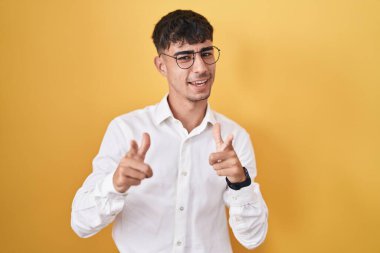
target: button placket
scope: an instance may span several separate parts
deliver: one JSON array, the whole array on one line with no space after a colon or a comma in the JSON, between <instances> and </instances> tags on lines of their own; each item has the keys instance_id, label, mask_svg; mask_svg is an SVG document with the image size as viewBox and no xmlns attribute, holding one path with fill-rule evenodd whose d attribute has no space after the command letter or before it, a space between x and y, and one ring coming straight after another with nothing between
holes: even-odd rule
<instances>
[{"instance_id":1,"label":"button placket","mask_svg":"<svg viewBox=\"0 0 380 253\"><path fill-rule=\"evenodd\" d=\"M175 223L174 246L174 252L182 252L184 248L186 235L187 225L187 212L186 207L188 202L189 188L189 184L188 171L191 165L190 162L190 139L184 139L181 144L180 149L179 166L177 182L176 204Z\"/></svg>"}]
</instances>

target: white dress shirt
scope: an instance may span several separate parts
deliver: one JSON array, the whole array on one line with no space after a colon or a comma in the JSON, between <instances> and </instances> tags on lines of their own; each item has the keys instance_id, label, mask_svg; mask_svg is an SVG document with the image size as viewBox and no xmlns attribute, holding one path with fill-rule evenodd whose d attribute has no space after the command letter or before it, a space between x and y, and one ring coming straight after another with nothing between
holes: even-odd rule
<instances>
[{"instance_id":1,"label":"white dress shirt","mask_svg":"<svg viewBox=\"0 0 380 253\"><path fill-rule=\"evenodd\" d=\"M75 196L72 207L71 224L74 231L81 237L90 237L114 221L113 238L120 253L166 253L170 252L213 253L232 253L228 231L225 204L229 207L229 223L237 240L247 248L254 248L261 244L266 236L268 211L259 189L259 185L255 183L256 169L254 153L248 133L236 123L222 115L211 110L209 104L204 118L200 125L189 133L173 115L168 104L166 95L160 103L116 117L109 125L101 145L99 152L93 161L93 170ZM227 187L225 177L219 176L209 164L209 155L217 150L212 131L212 124L220 122L223 140L230 133L234 134L233 146L242 165L248 169L253 184L238 190L233 190ZM130 140L135 139L140 145L143 132L150 133L151 145L144 161L152 167L153 177L142 180L140 185L130 187L126 193L119 193L114 189L112 177L120 161L130 148Z\"/></svg>"}]
</instances>

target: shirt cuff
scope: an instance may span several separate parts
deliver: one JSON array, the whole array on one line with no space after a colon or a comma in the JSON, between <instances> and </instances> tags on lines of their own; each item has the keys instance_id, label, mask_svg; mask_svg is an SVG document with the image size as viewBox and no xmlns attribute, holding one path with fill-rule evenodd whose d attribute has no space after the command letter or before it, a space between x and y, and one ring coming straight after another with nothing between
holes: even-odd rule
<instances>
[{"instance_id":1,"label":"shirt cuff","mask_svg":"<svg viewBox=\"0 0 380 253\"><path fill-rule=\"evenodd\" d=\"M257 194L258 190L258 185L253 182L252 182L250 186L244 187L239 190L235 190L228 188L228 193L227 193L229 205L233 207L236 206L241 206L249 204L253 204L257 202L259 198Z\"/></svg>"},{"instance_id":2,"label":"shirt cuff","mask_svg":"<svg viewBox=\"0 0 380 253\"><path fill-rule=\"evenodd\" d=\"M121 193L117 192L113 185L113 173L109 173L104 179L95 189L94 194L94 198L96 205L98 209L99 215L103 217L103 219L111 219L107 221L110 221L123 209L125 202L125 197L128 193Z\"/></svg>"}]
</instances>

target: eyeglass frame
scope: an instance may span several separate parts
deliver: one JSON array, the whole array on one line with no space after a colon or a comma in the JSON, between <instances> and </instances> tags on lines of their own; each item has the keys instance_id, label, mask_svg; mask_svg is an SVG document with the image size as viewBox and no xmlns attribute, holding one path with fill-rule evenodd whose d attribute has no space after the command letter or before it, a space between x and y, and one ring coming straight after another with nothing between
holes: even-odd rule
<instances>
[{"instance_id":1,"label":"eyeglass frame","mask_svg":"<svg viewBox=\"0 0 380 253\"><path fill-rule=\"evenodd\" d=\"M215 61L215 62L210 64L205 62L201 55L201 57L202 61L206 64L208 65L212 65L216 63L219 59L221 50L218 47L214 46L209 46L211 47L206 47L201 49L200 51L194 52L193 50L183 51L178 52L173 55L169 55L164 53L159 53L159 57L162 55L164 55L172 58L176 60L177 66L182 69L187 69L191 68L194 64L195 60L195 54L204 52L212 48L216 49L218 52L218 57ZM182 54L191 54L193 55L192 59L193 61L191 65L189 67L185 68L180 67L179 63L178 65L178 61L177 57Z\"/></svg>"}]
</instances>

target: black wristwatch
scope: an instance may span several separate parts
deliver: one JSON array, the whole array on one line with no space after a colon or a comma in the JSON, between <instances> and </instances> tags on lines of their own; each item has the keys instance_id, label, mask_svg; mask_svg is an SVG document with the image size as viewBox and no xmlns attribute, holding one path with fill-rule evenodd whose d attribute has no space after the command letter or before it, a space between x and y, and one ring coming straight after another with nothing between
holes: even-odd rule
<instances>
[{"instance_id":1,"label":"black wristwatch","mask_svg":"<svg viewBox=\"0 0 380 253\"><path fill-rule=\"evenodd\" d=\"M229 181L227 177L226 176L226 180L228 187L234 190L238 190L244 187L246 187L250 185L251 183L251 179L249 175L248 170L244 167L243 167L245 174L246 178L245 181L238 183L232 183Z\"/></svg>"}]
</instances>

